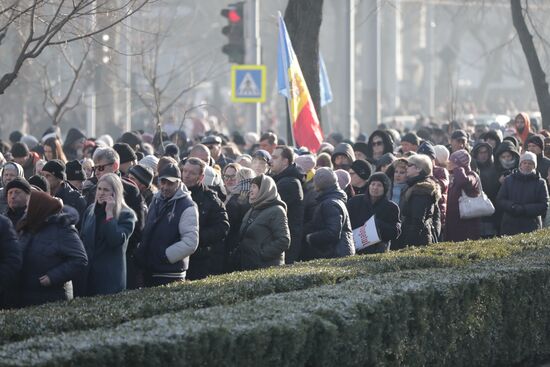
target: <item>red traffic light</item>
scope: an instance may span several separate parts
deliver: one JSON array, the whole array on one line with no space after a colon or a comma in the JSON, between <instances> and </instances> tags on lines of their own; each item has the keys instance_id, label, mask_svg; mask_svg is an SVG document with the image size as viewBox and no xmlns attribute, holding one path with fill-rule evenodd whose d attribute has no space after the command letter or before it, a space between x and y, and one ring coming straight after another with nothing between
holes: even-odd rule
<instances>
[{"instance_id":1,"label":"red traffic light","mask_svg":"<svg viewBox=\"0 0 550 367\"><path fill-rule=\"evenodd\" d=\"M230 9L227 16L228 20L232 23L236 23L240 22L242 18L241 17L236 9Z\"/></svg>"}]
</instances>

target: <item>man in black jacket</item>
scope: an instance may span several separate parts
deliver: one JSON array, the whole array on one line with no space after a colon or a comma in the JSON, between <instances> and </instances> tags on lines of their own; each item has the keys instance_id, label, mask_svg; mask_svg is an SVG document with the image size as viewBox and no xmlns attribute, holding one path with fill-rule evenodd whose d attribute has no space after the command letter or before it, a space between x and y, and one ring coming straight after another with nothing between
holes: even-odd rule
<instances>
[{"instance_id":1,"label":"man in black jacket","mask_svg":"<svg viewBox=\"0 0 550 367\"><path fill-rule=\"evenodd\" d=\"M499 181L499 173L493 159L493 151L492 147L489 143L481 142L474 146L472 153L472 157L476 162L480 175L483 190L496 208L496 196L501 185ZM498 234L499 222L499 217L496 213L491 216L481 218L481 234L482 238L488 238L493 237Z\"/></svg>"},{"instance_id":2,"label":"man in black jacket","mask_svg":"<svg viewBox=\"0 0 550 367\"><path fill-rule=\"evenodd\" d=\"M135 289L141 285L141 275L137 272L134 261L134 252L141 239L141 234L143 227L146 208L142 197L137 186L127 179L122 178L125 203L136 213L137 219L133 233L130 238L126 254L127 262L127 289ZM108 173L114 173L120 175L119 169L120 165L120 158L117 152L112 148L107 147L105 148L99 148L95 151L93 156L94 166L94 176L84 183L85 188L83 193L86 199L88 205L95 203L95 196L97 185L99 178Z\"/></svg>"},{"instance_id":3,"label":"man in black jacket","mask_svg":"<svg viewBox=\"0 0 550 367\"><path fill-rule=\"evenodd\" d=\"M226 252L224 249L225 242L224 241L229 229L229 222L227 213L224 205L215 192L202 183L206 167L206 163L198 158L189 158L186 161L181 172L182 177L182 181L190 191L193 200L197 205L199 213L199 244L197 249L189 259L189 267L187 273L187 279L192 280L201 279L213 274L220 274L223 270L223 265L225 261L223 257Z\"/></svg>"},{"instance_id":4,"label":"man in black jacket","mask_svg":"<svg viewBox=\"0 0 550 367\"><path fill-rule=\"evenodd\" d=\"M42 170L44 176L48 181L50 188L50 194L55 197L62 199L63 203L76 209L79 215L79 221L76 228L80 228L81 219L84 211L86 209L87 205L86 201L82 195L66 181L66 165L60 160L55 159L47 162L44 166Z\"/></svg>"},{"instance_id":5,"label":"man in black jacket","mask_svg":"<svg viewBox=\"0 0 550 367\"><path fill-rule=\"evenodd\" d=\"M533 153L537 156L537 171L541 177L545 178L548 174L548 170L550 167L550 159L544 156L544 137L540 135L532 135L526 139L525 149Z\"/></svg>"},{"instance_id":6,"label":"man in black jacket","mask_svg":"<svg viewBox=\"0 0 550 367\"><path fill-rule=\"evenodd\" d=\"M0 309L11 307L15 306L15 298L13 294L17 283L19 274L22 264L22 251L20 247L18 239L12 224L9 219L2 215L0 215Z\"/></svg>"},{"instance_id":7,"label":"man in black jacket","mask_svg":"<svg viewBox=\"0 0 550 367\"><path fill-rule=\"evenodd\" d=\"M287 214L289 227L291 235L291 243L290 248L285 254L285 263L290 264L300 260L304 210L304 194L302 185L304 180L304 174L299 170L294 162L294 155L292 150L287 146L277 146L272 155L271 163L271 174L277 186L278 193L287 206Z\"/></svg>"}]
</instances>

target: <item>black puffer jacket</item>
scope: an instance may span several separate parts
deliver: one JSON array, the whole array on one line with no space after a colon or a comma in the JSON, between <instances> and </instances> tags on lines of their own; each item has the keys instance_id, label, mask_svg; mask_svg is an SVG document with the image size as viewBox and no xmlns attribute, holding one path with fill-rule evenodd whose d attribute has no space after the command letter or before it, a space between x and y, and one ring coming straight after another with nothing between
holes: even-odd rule
<instances>
[{"instance_id":1,"label":"black puffer jacket","mask_svg":"<svg viewBox=\"0 0 550 367\"><path fill-rule=\"evenodd\" d=\"M421 175L407 180L409 187L403 194L404 196L402 211L402 235L394 242L392 242L392 249L398 249L413 245L417 246L437 242L438 234L440 231L440 220L439 209L437 203L441 196L439 185L429 178Z\"/></svg>"},{"instance_id":2,"label":"black puffer jacket","mask_svg":"<svg viewBox=\"0 0 550 367\"><path fill-rule=\"evenodd\" d=\"M0 215L0 309L15 306L15 300L14 293L16 289L19 278L19 274L22 264L22 251L16 234L13 226L7 217Z\"/></svg>"},{"instance_id":3,"label":"black puffer jacket","mask_svg":"<svg viewBox=\"0 0 550 367\"><path fill-rule=\"evenodd\" d=\"M306 247L304 252L306 259L342 257L355 254L350 220L346 205L346 194L335 186L330 189L323 191L317 198L318 203L315 213L311 222L306 225L305 229L306 239L305 243Z\"/></svg>"},{"instance_id":4,"label":"black puffer jacket","mask_svg":"<svg viewBox=\"0 0 550 367\"><path fill-rule=\"evenodd\" d=\"M197 204L199 216L199 244L197 250L190 256L189 263L189 268L187 274L187 279L191 280L200 279L212 274L219 274L223 272L226 251L225 250L225 239L229 230L229 220L225 206L214 191L202 184L189 188L193 201Z\"/></svg>"},{"instance_id":5,"label":"black puffer jacket","mask_svg":"<svg viewBox=\"0 0 550 367\"><path fill-rule=\"evenodd\" d=\"M472 152L472 158L476 160L482 185L482 189L496 208L496 197L500 188L499 175L497 168L494 162L494 153L492 147L487 143L479 143L474 148ZM497 230L499 226L499 217L496 212L493 215L481 218L481 236L489 236L497 233L491 233L492 230ZM479 151L478 150L483 147L487 148L490 156L488 161L484 163L479 162L477 159Z\"/></svg>"},{"instance_id":6,"label":"black puffer jacket","mask_svg":"<svg viewBox=\"0 0 550 367\"><path fill-rule=\"evenodd\" d=\"M398 205L388 200L385 196L373 204L368 191L363 195L358 195L352 198L348 201L347 206L349 212L352 229L355 229L361 226L373 215L375 215L375 223L382 242L368 247L364 253L377 253L389 250L389 242L395 240L401 233L401 223L399 217L399 209Z\"/></svg>"},{"instance_id":7,"label":"black puffer jacket","mask_svg":"<svg viewBox=\"0 0 550 367\"><path fill-rule=\"evenodd\" d=\"M539 177L538 173L523 174L518 171L516 171L506 178L497 196L497 206L504 212L501 223L501 234L506 235L512 235L520 233L527 233L541 228L542 224L541 220L541 216L545 215L548 207L548 191L544 180Z\"/></svg>"},{"instance_id":8,"label":"black puffer jacket","mask_svg":"<svg viewBox=\"0 0 550 367\"><path fill-rule=\"evenodd\" d=\"M272 176L273 180L276 182L278 193L287 206L287 211L288 223L291 235L291 243L290 248L285 255L285 263L290 264L298 260L301 252L301 242L303 229L304 207L304 194L303 190L304 174L300 172L295 163L293 163L280 173Z\"/></svg>"},{"instance_id":9,"label":"black puffer jacket","mask_svg":"<svg viewBox=\"0 0 550 367\"><path fill-rule=\"evenodd\" d=\"M78 212L80 220L76 225L78 229L80 228L81 220L86 209L87 205L85 198L74 188L67 182L63 182L55 194L55 197L60 198L64 204L73 207Z\"/></svg>"}]
</instances>

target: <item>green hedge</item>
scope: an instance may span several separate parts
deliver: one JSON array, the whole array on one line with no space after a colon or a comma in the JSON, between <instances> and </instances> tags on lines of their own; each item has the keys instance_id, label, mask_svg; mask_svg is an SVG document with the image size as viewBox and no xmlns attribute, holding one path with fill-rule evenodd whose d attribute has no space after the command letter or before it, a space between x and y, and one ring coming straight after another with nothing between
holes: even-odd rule
<instances>
[{"instance_id":1,"label":"green hedge","mask_svg":"<svg viewBox=\"0 0 550 367\"><path fill-rule=\"evenodd\" d=\"M195 310L190 309L142 320L131 321L117 327L75 332L53 336L33 338L0 347L0 365L65 365L94 366L101 365L140 366L212 365L219 366L285 366L310 365L315 366L354 365L423 366L427 365L456 366L500 366L529 365L550 356L550 250L544 249L501 260L485 261L458 268L413 270L378 274L306 290L265 296L234 305Z\"/></svg>"},{"instance_id":2,"label":"green hedge","mask_svg":"<svg viewBox=\"0 0 550 367\"><path fill-rule=\"evenodd\" d=\"M441 268L462 267L477 261L509 257L527 250L550 248L549 232L541 231L531 234L484 241L473 241L461 243L447 243L378 255L358 256L341 259L322 260L251 272L236 273L165 287L128 292L113 296L76 299L70 302L55 303L26 309L0 312L0 344L22 340L38 335L54 335L58 333L102 327L113 327L125 322L186 309L197 309L221 305L230 305L274 293L281 293L333 284L363 276L412 269Z\"/></svg>"}]
</instances>

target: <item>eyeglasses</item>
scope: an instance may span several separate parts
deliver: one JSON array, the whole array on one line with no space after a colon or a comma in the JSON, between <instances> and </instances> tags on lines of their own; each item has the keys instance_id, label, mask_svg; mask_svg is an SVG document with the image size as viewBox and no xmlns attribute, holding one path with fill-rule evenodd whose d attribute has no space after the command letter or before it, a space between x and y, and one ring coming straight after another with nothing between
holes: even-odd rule
<instances>
[{"instance_id":1,"label":"eyeglasses","mask_svg":"<svg viewBox=\"0 0 550 367\"><path fill-rule=\"evenodd\" d=\"M114 162L112 162L107 164L101 165L97 165L93 167L94 173L95 171L102 172L106 169L105 168L114 164Z\"/></svg>"},{"instance_id":2,"label":"eyeglasses","mask_svg":"<svg viewBox=\"0 0 550 367\"><path fill-rule=\"evenodd\" d=\"M377 146L385 144L382 142L384 141L373 141L372 144L373 146Z\"/></svg>"},{"instance_id":3,"label":"eyeglasses","mask_svg":"<svg viewBox=\"0 0 550 367\"><path fill-rule=\"evenodd\" d=\"M223 179L225 180L229 180L237 178L236 177L236 175L223 175Z\"/></svg>"}]
</instances>

